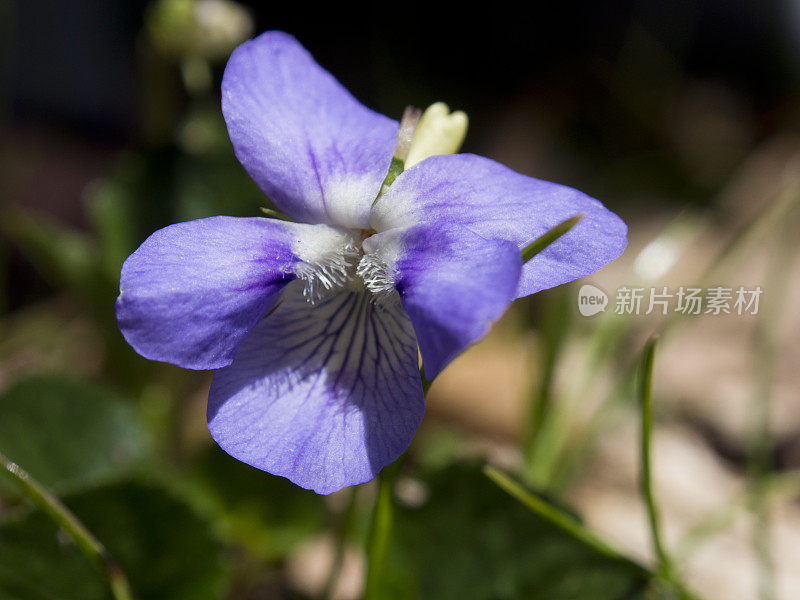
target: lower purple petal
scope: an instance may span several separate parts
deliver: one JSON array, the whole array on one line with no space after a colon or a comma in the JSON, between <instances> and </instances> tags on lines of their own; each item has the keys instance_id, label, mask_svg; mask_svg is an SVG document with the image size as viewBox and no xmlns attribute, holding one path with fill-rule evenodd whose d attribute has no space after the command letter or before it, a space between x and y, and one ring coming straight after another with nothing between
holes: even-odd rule
<instances>
[{"instance_id":1,"label":"lower purple petal","mask_svg":"<svg viewBox=\"0 0 800 600\"><path fill-rule=\"evenodd\" d=\"M208 427L214 439L231 456L262 470L288 478L299 486L325 494L372 479L383 467L398 458L410 443L424 413L424 398L418 370L418 357L413 327L398 306L385 307L372 303L368 294L344 291L313 307L292 284L273 313L263 319L241 345L232 364L215 374L208 405Z\"/></svg>"}]
</instances>

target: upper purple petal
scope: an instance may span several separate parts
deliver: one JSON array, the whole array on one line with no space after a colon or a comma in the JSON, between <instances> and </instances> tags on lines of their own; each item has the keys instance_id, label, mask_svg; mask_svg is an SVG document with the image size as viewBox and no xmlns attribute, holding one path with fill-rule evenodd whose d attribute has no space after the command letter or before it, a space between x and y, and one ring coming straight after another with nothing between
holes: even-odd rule
<instances>
[{"instance_id":1,"label":"upper purple petal","mask_svg":"<svg viewBox=\"0 0 800 600\"><path fill-rule=\"evenodd\" d=\"M127 259L122 267L119 296L116 302L118 324L125 338L137 352L146 358L168 362L191 369L213 369L229 364L239 344L246 334L272 305L283 287L294 278L294 266L297 260L293 248L298 238L314 230L314 226L288 223L262 218L213 217L172 225L155 232Z\"/></svg>"},{"instance_id":2,"label":"upper purple petal","mask_svg":"<svg viewBox=\"0 0 800 600\"><path fill-rule=\"evenodd\" d=\"M488 158L467 154L432 156L402 173L373 207L370 224L378 231L435 221L461 224L487 238L509 240L520 250L554 226L579 213L585 213L585 217L570 231L524 265L517 292L519 298L591 274L619 256L627 245L627 227L621 219L596 200L574 189L522 175Z\"/></svg>"},{"instance_id":3,"label":"upper purple petal","mask_svg":"<svg viewBox=\"0 0 800 600\"><path fill-rule=\"evenodd\" d=\"M394 287L399 293L402 306L413 324L422 357L426 377L432 381L447 364L467 347L484 336L493 322L498 319L514 299L521 268L521 254L514 244L506 241L488 240L462 226L435 224L415 226L404 230L396 229L375 235L364 242L365 251L381 254L394 274Z\"/></svg>"},{"instance_id":4,"label":"upper purple petal","mask_svg":"<svg viewBox=\"0 0 800 600\"><path fill-rule=\"evenodd\" d=\"M368 294L343 291L314 306L309 304L294 285L287 287L283 299L274 312L262 320L241 345L232 364L216 372L209 397L208 424L212 436L223 449L237 459L268 472L285 477L304 488L325 494L372 479L385 466L399 457L411 441L424 413L424 404L414 332L407 316L396 306L383 307L372 302Z\"/></svg>"},{"instance_id":5,"label":"upper purple petal","mask_svg":"<svg viewBox=\"0 0 800 600\"><path fill-rule=\"evenodd\" d=\"M222 85L222 108L236 156L253 179L276 206L293 218L306 223L322 223L354 228L368 228L369 209L388 170L396 140L398 123L363 106L330 74L319 65L293 36L273 30L239 46L231 56L225 70Z\"/></svg>"}]
</instances>

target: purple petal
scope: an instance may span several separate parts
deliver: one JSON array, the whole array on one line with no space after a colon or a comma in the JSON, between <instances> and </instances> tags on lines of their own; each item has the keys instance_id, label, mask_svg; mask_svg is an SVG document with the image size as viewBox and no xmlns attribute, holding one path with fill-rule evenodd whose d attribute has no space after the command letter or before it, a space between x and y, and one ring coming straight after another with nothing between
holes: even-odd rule
<instances>
[{"instance_id":1,"label":"purple petal","mask_svg":"<svg viewBox=\"0 0 800 600\"><path fill-rule=\"evenodd\" d=\"M266 32L240 46L233 52L225 70L222 85L222 108L236 156L250 175L269 198L285 213L302 222L331 224L354 228L367 228L370 207L388 170L396 140L398 123L363 106L331 75L317 64L296 39L284 32Z\"/></svg>"},{"instance_id":2,"label":"purple petal","mask_svg":"<svg viewBox=\"0 0 800 600\"><path fill-rule=\"evenodd\" d=\"M246 334L273 305L282 288L293 279L298 250L307 239L312 242L328 232L329 227L295 224L261 218L212 217L173 225L155 232L125 261L121 272L120 293L116 305L118 324L125 338L137 352L146 358L168 362L191 369L212 369L230 364L236 349Z\"/></svg>"},{"instance_id":3,"label":"purple petal","mask_svg":"<svg viewBox=\"0 0 800 600\"><path fill-rule=\"evenodd\" d=\"M516 297L522 297L591 274L619 256L627 245L627 227L623 221L599 202L574 189L522 175L490 159L468 154L433 156L401 174L372 210L371 224L378 231L420 223L439 221L464 225L486 238L509 240L520 250L554 226L581 212L587 214L574 228L523 266Z\"/></svg>"},{"instance_id":4,"label":"purple petal","mask_svg":"<svg viewBox=\"0 0 800 600\"><path fill-rule=\"evenodd\" d=\"M375 235L364 241L364 248L370 259L384 262L393 275L395 289L399 292L402 306L413 324L419 345L426 377L432 381L446 365L469 345L481 339L514 299L521 268L521 254L513 243L483 238L465 227L456 226L422 225L403 230L397 229Z\"/></svg>"},{"instance_id":5,"label":"purple petal","mask_svg":"<svg viewBox=\"0 0 800 600\"><path fill-rule=\"evenodd\" d=\"M209 397L208 426L213 437L228 454L257 468L284 477L305 488L325 494L372 479L386 465L398 458L410 443L424 413L424 403L415 337L410 322L397 306L385 308L373 303L365 293L342 292L312 307L294 286L288 287L276 311L261 321L240 347L232 365L216 372Z\"/></svg>"}]
</instances>

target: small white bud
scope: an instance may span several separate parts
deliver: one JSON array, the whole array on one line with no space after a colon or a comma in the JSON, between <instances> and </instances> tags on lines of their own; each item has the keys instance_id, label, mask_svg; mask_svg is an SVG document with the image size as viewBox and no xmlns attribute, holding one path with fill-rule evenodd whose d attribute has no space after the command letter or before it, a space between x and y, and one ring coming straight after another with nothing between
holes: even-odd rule
<instances>
[{"instance_id":1,"label":"small white bud","mask_svg":"<svg viewBox=\"0 0 800 600\"><path fill-rule=\"evenodd\" d=\"M408 169L430 156L456 153L460 148L466 135L468 124L468 116L462 111L456 111L451 114L449 108L444 102L438 102L427 108L420 119L411 142L405 162L405 168Z\"/></svg>"}]
</instances>

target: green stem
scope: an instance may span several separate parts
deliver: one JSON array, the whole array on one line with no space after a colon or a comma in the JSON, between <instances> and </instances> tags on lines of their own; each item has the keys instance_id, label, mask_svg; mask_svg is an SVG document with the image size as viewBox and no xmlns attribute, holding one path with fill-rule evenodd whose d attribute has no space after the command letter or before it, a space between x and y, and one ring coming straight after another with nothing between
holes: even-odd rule
<instances>
[{"instance_id":1,"label":"green stem","mask_svg":"<svg viewBox=\"0 0 800 600\"><path fill-rule=\"evenodd\" d=\"M378 494L373 511L367 543L368 566L363 600L370 600L382 598L382 584L391 544L394 526L394 510L393 493L395 480L408 454L407 452L391 464L384 468L377 478L378 488ZM424 369L420 368L424 396L427 397L432 382L425 377Z\"/></svg>"},{"instance_id":2,"label":"green stem","mask_svg":"<svg viewBox=\"0 0 800 600\"><path fill-rule=\"evenodd\" d=\"M718 507L712 509L698 519L695 525L687 531L677 545L674 555L679 557L680 563L686 563L694 552L705 542L714 535L726 530L731 524L751 506L753 498L753 489L747 489ZM766 503L772 500L794 498L800 493L800 472L790 472L783 473L769 473L764 475L760 487L759 494L762 502Z\"/></svg>"},{"instance_id":3,"label":"green stem","mask_svg":"<svg viewBox=\"0 0 800 600\"><path fill-rule=\"evenodd\" d=\"M539 440L547 419L551 417L553 406L553 388L558 360L571 323L570 312L571 305L566 301L563 291L551 299L544 312L541 330L544 346L541 367L542 374L538 385L531 391L525 441L526 463L526 478L528 482L536 485L544 483L535 479L537 459L541 457L541 450Z\"/></svg>"},{"instance_id":4,"label":"green stem","mask_svg":"<svg viewBox=\"0 0 800 600\"><path fill-rule=\"evenodd\" d=\"M776 596L774 581L774 563L772 552L771 522L764 483L771 470L771 448L769 426L769 412L775 350L768 333L762 330L757 332L756 353L756 384L757 390L752 402L752 427L747 469L750 481L749 502L755 520L752 535L752 540L757 560L759 597L763 600L773 600ZM769 290L778 294L779 290L777 286Z\"/></svg>"},{"instance_id":5,"label":"green stem","mask_svg":"<svg viewBox=\"0 0 800 600\"><path fill-rule=\"evenodd\" d=\"M546 488L548 492L559 493L560 489L555 487L557 480L564 474L561 465L568 457L564 455L567 450L570 436L576 427L575 416L578 412L579 403L589 394L601 368L606 364L614 344L625 335L628 326L625 320L612 313L606 319L602 320L592 335L581 363L581 367L575 370L576 375L569 382L566 389L555 401L551 402L551 409L541 425L531 453L529 478L540 489Z\"/></svg>"},{"instance_id":6,"label":"green stem","mask_svg":"<svg viewBox=\"0 0 800 600\"><path fill-rule=\"evenodd\" d=\"M656 342L656 338L650 338L643 354L639 395L641 404L642 416L641 445L641 486L646 505L654 550L658 561L659 573L668 581L672 581L672 569L671 562L662 542L659 513L656 504L652 481L651 453L652 421L652 386L653 370Z\"/></svg>"},{"instance_id":7,"label":"green stem","mask_svg":"<svg viewBox=\"0 0 800 600\"><path fill-rule=\"evenodd\" d=\"M0 459L5 475L18 486L22 493L60 527L69 534L81 552L101 571L107 575L114 600L133 600L134 596L124 573L105 548L68 508L23 469L0 452Z\"/></svg>"},{"instance_id":8,"label":"green stem","mask_svg":"<svg viewBox=\"0 0 800 600\"><path fill-rule=\"evenodd\" d=\"M632 328L633 320L620 318L611 313L600 324L593 335L593 339L602 343L591 345L590 357L581 369L575 369L580 376L559 401L558 406L545 421L531 461L532 467L535 471L533 481L553 492L563 489L582 467L581 459L587 456L603 424L593 422L591 436L579 430L573 432L574 446L571 450L562 441L566 436L568 427L573 427L568 417L576 403L583 398L600 367L606 364L610 346L625 335ZM797 175L792 172L787 174L786 181L774 201L757 219L749 221L736 232L698 280L697 287L704 287L722 278L723 274L767 236L772 234L778 222L786 222L786 218L796 207L800 198ZM683 212L655 240L695 239L696 235L685 233L695 228ZM620 383L606 399L596 415L608 415L628 396L621 393L625 383ZM663 320L658 329L663 331L670 327L688 323L689 318L674 311ZM644 280L635 285L649 285L650 281ZM775 295L770 287L770 298Z\"/></svg>"},{"instance_id":9,"label":"green stem","mask_svg":"<svg viewBox=\"0 0 800 600\"><path fill-rule=\"evenodd\" d=\"M396 156L393 157L387 174L383 182L378 195L373 202L373 206L378 200L389 188L394 181L404 170L404 161Z\"/></svg>"},{"instance_id":10,"label":"green stem","mask_svg":"<svg viewBox=\"0 0 800 600\"><path fill-rule=\"evenodd\" d=\"M351 487L345 493L349 494L346 506L338 517L338 522L336 528L336 545L334 559L322 597L327 600L334 598L346 552L346 544L347 534L351 523L355 505L355 489Z\"/></svg>"},{"instance_id":11,"label":"green stem","mask_svg":"<svg viewBox=\"0 0 800 600\"><path fill-rule=\"evenodd\" d=\"M424 368L421 368L420 371L422 382L424 396L427 398L428 393L432 385L433 381L427 379L424 372Z\"/></svg>"},{"instance_id":12,"label":"green stem","mask_svg":"<svg viewBox=\"0 0 800 600\"><path fill-rule=\"evenodd\" d=\"M751 411L747 468L750 484L750 507L754 516L753 543L758 563L759 597L763 600L772 600L776 597L773 549L769 503L767 499L768 480L773 470L772 443L770 436L770 411L773 392L776 362L780 355L781 319L787 293L787 274L796 256L796 233L800 215L796 209L785 215L771 255L775 258L770 264L765 286L770 295L763 305L755 328L754 369L755 390L751 400ZM800 197L800 180L788 180L786 196Z\"/></svg>"},{"instance_id":13,"label":"green stem","mask_svg":"<svg viewBox=\"0 0 800 600\"><path fill-rule=\"evenodd\" d=\"M369 535L367 552L369 561L364 596L364 600L373 600L383 597L382 588L394 527L394 511L393 492L395 480L404 460L404 456L382 470L378 478L378 495L373 512Z\"/></svg>"},{"instance_id":14,"label":"green stem","mask_svg":"<svg viewBox=\"0 0 800 600\"><path fill-rule=\"evenodd\" d=\"M793 166L788 167L783 183L775 199L757 218L747 221L734 233L698 280L699 287L703 287L721 279L726 271L737 263L738 259L749 254L757 244L765 239L770 239L781 223L787 222L787 216L793 211L800 201L800 177Z\"/></svg>"}]
</instances>

